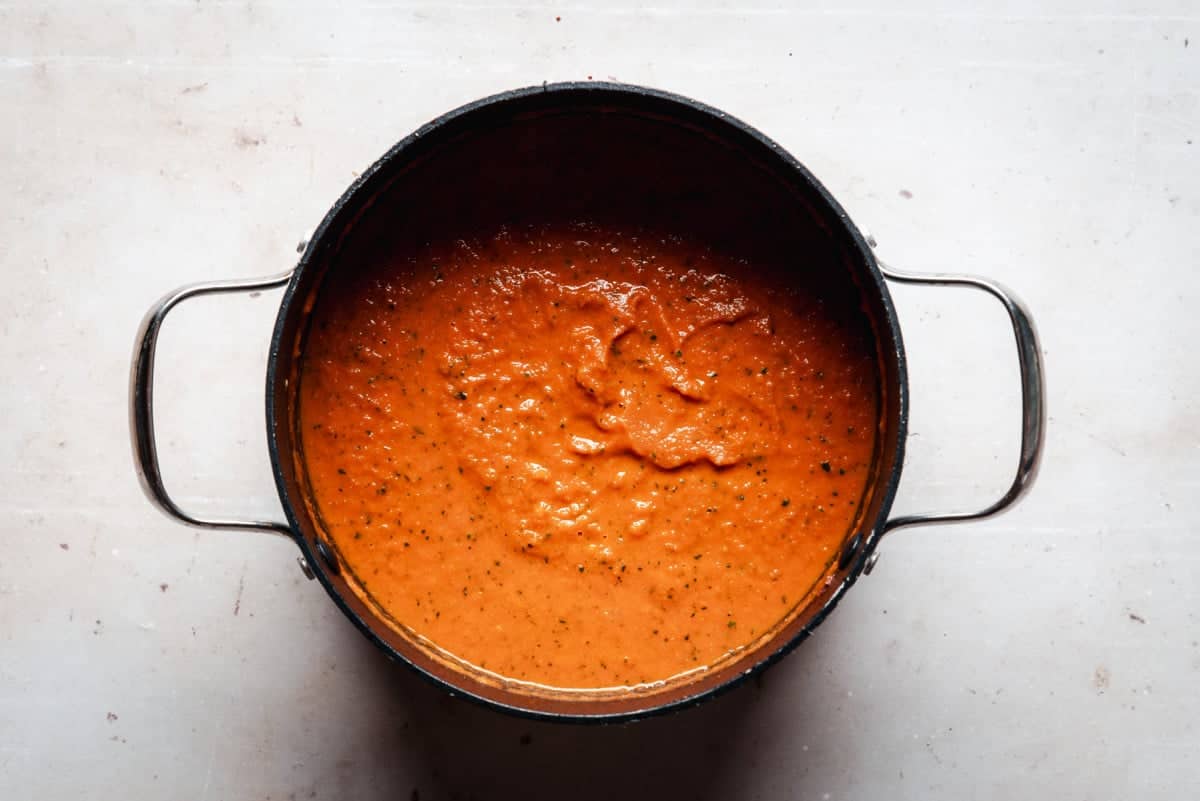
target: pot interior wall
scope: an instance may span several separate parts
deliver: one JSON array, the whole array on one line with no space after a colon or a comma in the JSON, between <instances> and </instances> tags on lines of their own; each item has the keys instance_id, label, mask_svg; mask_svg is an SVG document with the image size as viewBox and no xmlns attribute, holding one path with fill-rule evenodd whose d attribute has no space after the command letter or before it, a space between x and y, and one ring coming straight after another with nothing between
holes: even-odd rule
<instances>
[{"instance_id":1,"label":"pot interior wall","mask_svg":"<svg viewBox=\"0 0 1200 801\"><path fill-rule=\"evenodd\" d=\"M624 716L699 698L794 645L813 627L854 579L873 541L875 523L887 513L898 471L903 414L902 353L885 289L857 233L813 178L756 134L705 109L648 92L591 87L517 93L456 112L402 143L371 169L332 210L313 239L281 308L268 382L273 452L282 496L312 564L337 602L380 646L461 692L513 709L547 715ZM389 626L347 586L346 574L333 571L313 550L323 533L308 496L294 429L298 367L310 313L328 282L353 280L359 266L437 238L525 222L600 221L703 237L714 247L740 255L785 281L802 284L834 303L855 309L879 356L880 428L872 488L846 541L861 533L859 546L839 568L836 582L814 588L796 613L758 648L693 680L633 693L552 693L505 686L462 670Z\"/></svg>"}]
</instances>

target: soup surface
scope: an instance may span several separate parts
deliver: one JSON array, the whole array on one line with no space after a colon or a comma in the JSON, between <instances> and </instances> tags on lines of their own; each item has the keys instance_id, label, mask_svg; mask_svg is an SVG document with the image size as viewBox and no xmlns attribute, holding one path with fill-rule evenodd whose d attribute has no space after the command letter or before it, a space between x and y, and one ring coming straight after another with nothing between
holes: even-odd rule
<instances>
[{"instance_id":1,"label":"soup surface","mask_svg":"<svg viewBox=\"0 0 1200 801\"><path fill-rule=\"evenodd\" d=\"M833 301L804 280L804 265L751 265L688 238L597 224L519 225L391 252L326 280L316 305L301 367L299 417L304 466L316 512L355 589L393 625L457 658L501 677L561 688L618 687L656 682L712 666L762 640L826 580L863 504L877 433L878 385L876 361L865 317L848 301Z\"/></svg>"}]
</instances>

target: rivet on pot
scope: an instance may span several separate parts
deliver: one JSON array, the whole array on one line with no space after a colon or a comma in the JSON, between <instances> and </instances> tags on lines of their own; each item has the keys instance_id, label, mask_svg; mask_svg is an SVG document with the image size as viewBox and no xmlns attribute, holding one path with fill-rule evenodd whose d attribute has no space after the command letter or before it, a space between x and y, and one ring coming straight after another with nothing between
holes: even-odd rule
<instances>
[{"instance_id":1,"label":"rivet on pot","mask_svg":"<svg viewBox=\"0 0 1200 801\"><path fill-rule=\"evenodd\" d=\"M315 547L317 552L332 573L337 574L340 572L340 565L337 559L326 543L322 540L317 540Z\"/></svg>"},{"instance_id":2,"label":"rivet on pot","mask_svg":"<svg viewBox=\"0 0 1200 801\"><path fill-rule=\"evenodd\" d=\"M845 545L841 554L838 567L839 570L845 569L852 561L862 542L862 537L861 533L856 533Z\"/></svg>"},{"instance_id":3,"label":"rivet on pot","mask_svg":"<svg viewBox=\"0 0 1200 801\"><path fill-rule=\"evenodd\" d=\"M863 574L868 575L872 572L879 558L879 552L874 550L868 557L864 565Z\"/></svg>"},{"instance_id":4,"label":"rivet on pot","mask_svg":"<svg viewBox=\"0 0 1200 801\"><path fill-rule=\"evenodd\" d=\"M315 580L315 574L309 565L307 560L302 556L297 557L297 562L304 576L309 580Z\"/></svg>"}]
</instances>

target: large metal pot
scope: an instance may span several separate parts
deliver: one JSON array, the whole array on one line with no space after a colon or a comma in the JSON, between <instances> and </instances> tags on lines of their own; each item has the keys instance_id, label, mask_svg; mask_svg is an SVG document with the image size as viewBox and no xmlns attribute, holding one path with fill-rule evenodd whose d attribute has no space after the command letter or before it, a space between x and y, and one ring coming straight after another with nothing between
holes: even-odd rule
<instances>
[{"instance_id":1,"label":"large metal pot","mask_svg":"<svg viewBox=\"0 0 1200 801\"><path fill-rule=\"evenodd\" d=\"M880 539L888 532L908 525L976 520L1009 508L1032 483L1041 454L1044 420L1042 367L1034 327L1022 303L995 282L972 277L904 274L887 269L832 196L795 158L757 131L719 111L679 96L638 87L588 82L547 85L498 94L449 112L408 136L369 168L330 209L293 270L266 278L197 284L173 291L152 307L138 331L131 380L131 423L136 466L148 498L171 517L193 526L269 531L291 538L301 550L301 569L321 583L341 610L380 649L448 690L506 711L572 721L628 719L693 704L731 687L780 658L808 636L859 577L873 568ZM349 587L308 503L294 422L297 368L315 295L326 278L355 267L343 257L347 240L383 209L431 224L452 214L471 214L519 196L522 202L573 203L584 213L621 185L645 197L646 208L698 196L713 215L705 224L736 227L747 214L766 215L779 232L819 251L831 276L856 293L875 333L882 398L871 486L856 527L847 534L834 575L767 644L687 681L633 691L543 693L470 674L438 657L383 622ZM909 391L901 333L885 279L904 283L967 286L985 291L1001 302L1012 320L1020 367L1023 413L1020 456L1013 484L996 503L978 512L888 518L903 464ZM287 286L277 317L266 373L267 434L275 478L286 522L200 519L184 511L169 497L159 470L153 426L152 387L157 336L167 313L180 301L203 294L260 290ZM462 208L411 196L410 185L418 173L462 186ZM631 172L596 167L595 154L616 148Z\"/></svg>"}]
</instances>

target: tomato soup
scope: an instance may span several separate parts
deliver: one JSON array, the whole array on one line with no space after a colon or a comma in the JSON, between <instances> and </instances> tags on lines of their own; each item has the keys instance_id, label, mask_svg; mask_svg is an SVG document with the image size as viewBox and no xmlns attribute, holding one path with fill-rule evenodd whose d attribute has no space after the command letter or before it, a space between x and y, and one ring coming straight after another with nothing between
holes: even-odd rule
<instances>
[{"instance_id":1,"label":"tomato soup","mask_svg":"<svg viewBox=\"0 0 1200 801\"><path fill-rule=\"evenodd\" d=\"M597 223L519 224L388 252L346 274L327 277L313 311L300 374L298 423L304 469L317 518L353 589L397 629L452 658L503 679L570 689L643 686L711 668L767 639L834 572L842 544L853 532L870 478L879 409L878 369L869 326L850 300L831 300L800 279L804 266L756 264L704 243L700 237Z\"/></svg>"}]
</instances>

